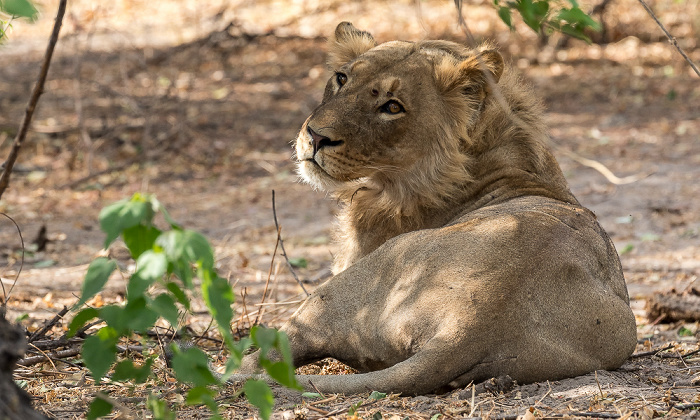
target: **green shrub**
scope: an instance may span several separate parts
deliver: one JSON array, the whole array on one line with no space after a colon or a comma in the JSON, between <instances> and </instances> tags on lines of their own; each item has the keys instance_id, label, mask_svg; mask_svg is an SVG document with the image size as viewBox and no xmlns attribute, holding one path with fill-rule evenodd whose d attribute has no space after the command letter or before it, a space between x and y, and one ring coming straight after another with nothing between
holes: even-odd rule
<instances>
[{"instance_id":1,"label":"green shrub","mask_svg":"<svg viewBox=\"0 0 700 420\"><path fill-rule=\"evenodd\" d=\"M294 374L287 337L284 333L258 326L252 328L250 338L234 341L230 326L233 315L234 294L227 280L216 274L213 251L207 239L199 233L179 227L154 197L137 193L132 198L104 207L99 216L101 228L106 234L104 247L108 248L120 235L136 263L135 271L128 279L125 303L121 305L110 305L99 308L86 308L77 313L69 327L69 335L73 335L89 321L96 318L104 322L104 326L84 341L82 352L83 361L97 383L113 368L110 381L145 382L152 373L154 355L147 356L144 364L138 367L130 360L117 361L117 344L122 340L138 336L143 341L147 340L145 332L152 328L158 320L163 319L176 329L183 314L190 310L190 295L195 293L194 278L200 280L199 292L217 325L225 346L230 354L223 375L212 372L208 355L196 347L181 349L173 344L172 368L178 380L191 385L185 399L188 404L197 405L204 404L212 411L214 418L219 418L215 392L240 366L244 352L253 345L261 349L260 364L270 376L284 386L298 389ZM100 256L89 265L78 306L82 305L103 289L109 278L117 268L117 262ZM272 392L264 381L250 380L242 388L248 400L258 408L263 418L269 418L273 404ZM99 394L91 405L88 419L110 414L113 405ZM155 418L171 418L171 414L163 401L150 397L147 406L151 409ZM154 225L154 216L160 211L169 227L164 231ZM281 361L273 362L266 357L273 348L283 357Z\"/></svg>"}]
</instances>

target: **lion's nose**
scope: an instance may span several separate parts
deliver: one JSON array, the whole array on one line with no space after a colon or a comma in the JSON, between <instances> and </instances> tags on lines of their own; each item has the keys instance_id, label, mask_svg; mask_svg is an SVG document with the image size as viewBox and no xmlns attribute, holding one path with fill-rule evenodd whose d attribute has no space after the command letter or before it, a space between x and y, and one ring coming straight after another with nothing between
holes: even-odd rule
<instances>
[{"instance_id":1,"label":"lion's nose","mask_svg":"<svg viewBox=\"0 0 700 420\"><path fill-rule=\"evenodd\" d=\"M322 148L328 146L334 146L338 145L342 143L342 141L334 141L327 137L319 134L314 131L309 127L307 125L307 130L311 138L310 144L313 146L313 151L314 155Z\"/></svg>"}]
</instances>

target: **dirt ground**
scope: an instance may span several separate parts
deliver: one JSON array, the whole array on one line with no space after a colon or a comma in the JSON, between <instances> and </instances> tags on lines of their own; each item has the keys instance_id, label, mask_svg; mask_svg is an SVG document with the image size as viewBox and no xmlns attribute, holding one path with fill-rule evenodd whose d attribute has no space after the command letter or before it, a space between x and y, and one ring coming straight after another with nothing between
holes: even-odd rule
<instances>
[{"instance_id":1,"label":"dirt ground","mask_svg":"<svg viewBox=\"0 0 700 420\"><path fill-rule=\"evenodd\" d=\"M258 311L263 285L270 275L275 305L264 306L263 323L278 327L299 305L303 295L278 254L273 260L276 237L270 191L276 192L276 209L289 256L308 262L297 272L309 290L328 277L333 245L329 239L337 203L297 182L290 144L306 116L319 103L326 79L324 39L342 19L373 32L379 41L440 37L463 40L452 2L432 0L423 2L249 1L121 1L109 6L78 0L71 2L43 97L8 190L0 201L0 210L18 222L28 251L18 280L21 247L15 226L8 220L0 221L1 253L7 264L0 271L3 288L14 287L7 302L10 319L22 318L22 325L33 331L65 305L74 305L87 264L99 253L104 238L96 218L102 206L140 191L155 194L177 221L208 236L216 248L219 272L235 281L240 328L249 322L241 313ZM375 402L367 396L328 396L321 402L279 391L277 418L346 417L351 405L364 402L355 415L364 418L441 418L590 417L610 418L695 417L700 406L700 357L688 353L698 350L698 324L646 319L645 302L655 291L700 287L700 83L640 6L632 0L618 0L605 13L607 43L589 45L575 40L560 48L555 35L546 44L524 28L512 34L499 21L489 2L466 5L464 17L478 39L494 39L510 62L521 70L546 102L555 152L577 198L597 214L619 250L638 324L638 355L619 369L556 382L514 386L506 382L481 384L441 396L389 397ZM0 46L0 156L6 156L25 107L52 24L57 1L46 0L38 23L15 22L8 41ZM33 396L38 408L54 418L81 419L96 388L79 367L58 363L19 368L15 376ZM651 2L662 20L696 62L700 62L700 0ZM109 386L110 395L120 401L120 418L143 418L145 388ZM186 406L176 387L164 379L154 386L183 418L207 418L206 409ZM224 418L245 418L257 414L230 389L222 394ZM596 160L628 183L616 185L582 162L581 158ZM108 302L122 300L125 282L115 277L100 298ZM49 241L45 250L37 250L37 236L44 225ZM209 320L195 315L190 326L204 332ZM310 369L333 372L344 369L331 361ZM124 251L117 246L110 251L128 267Z\"/></svg>"}]
</instances>

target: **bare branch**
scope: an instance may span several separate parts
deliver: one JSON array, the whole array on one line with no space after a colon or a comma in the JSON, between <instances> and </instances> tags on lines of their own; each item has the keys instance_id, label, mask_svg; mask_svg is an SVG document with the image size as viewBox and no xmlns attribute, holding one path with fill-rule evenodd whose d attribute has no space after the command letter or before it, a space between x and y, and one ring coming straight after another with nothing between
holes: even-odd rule
<instances>
[{"instance_id":1,"label":"bare branch","mask_svg":"<svg viewBox=\"0 0 700 420\"><path fill-rule=\"evenodd\" d=\"M294 270L292 265L288 258L280 232L279 224L277 218L275 202L275 192L273 189L272 194L272 205L274 222L278 232L278 237L281 250L290 271L294 278L305 293L307 297L311 295L309 293L306 289Z\"/></svg>"},{"instance_id":2,"label":"bare branch","mask_svg":"<svg viewBox=\"0 0 700 420\"><path fill-rule=\"evenodd\" d=\"M9 179L20 149L25 138L39 98L43 91L55 45L56 45L63 18L65 13L67 0L61 0L58 9L53 29L44 58L38 80L33 90L25 112L25 114L13 143L12 148L8 157L4 164L2 175L0 177L0 198L9 184Z\"/></svg>"},{"instance_id":3,"label":"bare branch","mask_svg":"<svg viewBox=\"0 0 700 420\"><path fill-rule=\"evenodd\" d=\"M664 26L658 19L655 15L651 9L644 0L638 0L652 18L662 30L668 39L671 44L672 44L688 63L697 75L700 76L700 71L694 63L687 55L684 51L678 44L676 38L671 35Z\"/></svg>"}]
</instances>

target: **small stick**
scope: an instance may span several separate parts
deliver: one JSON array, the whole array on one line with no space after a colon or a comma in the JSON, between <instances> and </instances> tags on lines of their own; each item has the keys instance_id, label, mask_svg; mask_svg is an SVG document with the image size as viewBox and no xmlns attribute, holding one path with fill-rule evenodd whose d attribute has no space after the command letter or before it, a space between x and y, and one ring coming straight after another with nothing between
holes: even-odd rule
<instances>
[{"instance_id":1,"label":"small stick","mask_svg":"<svg viewBox=\"0 0 700 420\"><path fill-rule=\"evenodd\" d=\"M58 371L58 369L53 361L51 357L48 356L46 352L37 348L30 343L28 344L33 347L40 352L42 356L46 358L50 363L53 366L54 370Z\"/></svg>"},{"instance_id":2,"label":"small stick","mask_svg":"<svg viewBox=\"0 0 700 420\"><path fill-rule=\"evenodd\" d=\"M338 395L333 395L333 396L318 401L310 402L306 403L310 406L313 406L323 404L336 400L338 397ZM320 392L318 393L322 395Z\"/></svg>"},{"instance_id":3,"label":"small stick","mask_svg":"<svg viewBox=\"0 0 700 420\"><path fill-rule=\"evenodd\" d=\"M47 331L53 327L60 320L68 313L68 309L65 305L62 310L57 314L47 323L41 328L37 330L26 340L30 343L45 335Z\"/></svg>"},{"instance_id":4,"label":"small stick","mask_svg":"<svg viewBox=\"0 0 700 420\"><path fill-rule=\"evenodd\" d=\"M698 353L700 353L700 349L698 349L693 351L692 351L685 354L681 357L685 358L689 357Z\"/></svg>"},{"instance_id":5,"label":"small stick","mask_svg":"<svg viewBox=\"0 0 700 420\"><path fill-rule=\"evenodd\" d=\"M655 15L651 9L644 0L638 0L643 7L662 30L670 42L682 56L691 67L698 76L700 76L700 71L694 63L687 55L684 51L678 44L676 38L671 35L664 26L658 19Z\"/></svg>"},{"instance_id":6,"label":"small stick","mask_svg":"<svg viewBox=\"0 0 700 420\"><path fill-rule=\"evenodd\" d=\"M261 301L260 305L264 304L268 290L270 279L271 279L274 262L278 247L280 243L281 239L281 227L277 226L277 238L275 246L271 260L270 266ZM258 313L255 319L255 325L258 325L260 319L261 319L263 312L263 308L261 308Z\"/></svg>"},{"instance_id":7,"label":"small stick","mask_svg":"<svg viewBox=\"0 0 700 420\"><path fill-rule=\"evenodd\" d=\"M8 215L4 213L0 213L2 215L9 219L15 226L17 230L20 239L22 252L21 255L21 261L19 269L14 281L8 292L5 291L4 283L0 280L0 286L2 286L3 294L3 298L2 307L0 310L0 315L4 315L4 309L7 304L7 301L12 292L17 281L22 271L25 259L25 246L21 230L19 226L13 218ZM0 195L3 193L0 191Z\"/></svg>"},{"instance_id":8,"label":"small stick","mask_svg":"<svg viewBox=\"0 0 700 420\"><path fill-rule=\"evenodd\" d=\"M687 410L691 409L700 408L700 403L683 403L685 404L681 404L673 405L672 408L675 408L679 410Z\"/></svg>"},{"instance_id":9,"label":"small stick","mask_svg":"<svg viewBox=\"0 0 700 420\"><path fill-rule=\"evenodd\" d=\"M469 417L472 417L475 411L476 411L475 398L475 385L476 384L472 383L472 394L470 406L470 412Z\"/></svg>"},{"instance_id":10,"label":"small stick","mask_svg":"<svg viewBox=\"0 0 700 420\"><path fill-rule=\"evenodd\" d=\"M314 389L319 394L324 398L326 398L325 394L321 392L311 380L308 380L309 383Z\"/></svg>"},{"instance_id":11,"label":"small stick","mask_svg":"<svg viewBox=\"0 0 700 420\"><path fill-rule=\"evenodd\" d=\"M652 356L663 351L665 351L673 348L675 346L671 345L667 345L666 347L660 349L647 351L633 354L629 357L631 358L635 358L647 356Z\"/></svg>"},{"instance_id":12,"label":"small stick","mask_svg":"<svg viewBox=\"0 0 700 420\"><path fill-rule=\"evenodd\" d=\"M589 417L609 419L616 419L621 417L620 414L615 413L597 412L573 412L569 414L573 416Z\"/></svg>"},{"instance_id":13,"label":"small stick","mask_svg":"<svg viewBox=\"0 0 700 420\"><path fill-rule=\"evenodd\" d=\"M40 363L46 360L61 359L70 357L78 355L80 352L80 346L65 350L42 354L42 355L27 357L19 360L16 364L23 366L28 366Z\"/></svg>"},{"instance_id":14,"label":"small stick","mask_svg":"<svg viewBox=\"0 0 700 420\"><path fill-rule=\"evenodd\" d=\"M17 159L19 151L25 138L35 110L40 96L43 92L51 60L61 27L63 18L65 13L67 0L60 0L52 32L42 64L39 76L31 95L18 131L13 143L9 156L5 162L2 174L0 177L0 198L9 184L9 179L14 165Z\"/></svg>"},{"instance_id":15,"label":"small stick","mask_svg":"<svg viewBox=\"0 0 700 420\"><path fill-rule=\"evenodd\" d=\"M326 416L330 414L330 412L325 410L320 409L311 405L307 405L306 407L311 410L319 413L322 415Z\"/></svg>"},{"instance_id":16,"label":"small stick","mask_svg":"<svg viewBox=\"0 0 700 420\"><path fill-rule=\"evenodd\" d=\"M303 284L299 279L290 262L287 255L282 238L280 234L280 229L278 221L276 212L275 199L275 192L276 191L272 190L272 204L273 214L275 225L278 231L278 235L281 251L282 249L282 254L285 259L289 269L294 278L305 293L307 297L310 295L306 289Z\"/></svg>"},{"instance_id":17,"label":"small stick","mask_svg":"<svg viewBox=\"0 0 700 420\"><path fill-rule=\"evenodd\" d=\"M601 387L598 378L597 371L598 370L594 371L595 376L595 380L598 387L600 393L601 399L604 399L605 397Z\"/></svg>"}]
</instances>

